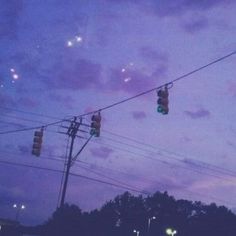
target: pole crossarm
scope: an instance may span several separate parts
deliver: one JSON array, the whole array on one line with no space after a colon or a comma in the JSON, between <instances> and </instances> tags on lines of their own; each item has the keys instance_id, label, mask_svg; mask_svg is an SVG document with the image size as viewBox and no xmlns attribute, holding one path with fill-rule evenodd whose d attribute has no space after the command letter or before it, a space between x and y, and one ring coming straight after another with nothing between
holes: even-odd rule
<instances>
[{"instance_id":1,"label":"pole crossarm","mask_svg":"<svg viewBox=\"0 0 236 236\"><path fill-rule=\"evenodd\" d=\"M90 135L90 136L83 145L75 156L73 157L71 163L71 165L72 167L75 162L77 158L83 150L85 147L89 142L93 136L94 135Z\"/></svg>"},{"instance_id":2,"label":"pole crossarm","mask_svg":"<svg viewBox=\"0 0 236 236\"><path fill-rule=\"evenodd\" d=\"M83 145L75 156L73 158L73 150L75 138L77 137L77 133L79 130L79 128L82 123L82 116L79 121L78 123L77 121L77 117L74 117L74 118L71 122L70 126L68 127L67 134L70 138L71 139L70 148L67 164L66 162L66 168L64 181L62 191L60 204L60 208L62 208L64 206L66 193L68 182L69 177L70 173L70 169L73 165L77 158L80 154L91 139L93 135L90 136Z\"/></svg>"}]
</instances>

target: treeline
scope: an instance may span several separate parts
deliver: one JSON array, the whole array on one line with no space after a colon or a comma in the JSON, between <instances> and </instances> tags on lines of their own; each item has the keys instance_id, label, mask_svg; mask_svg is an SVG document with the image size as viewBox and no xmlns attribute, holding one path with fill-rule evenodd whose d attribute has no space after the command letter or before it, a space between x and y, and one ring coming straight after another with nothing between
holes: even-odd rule
<instances>
[{"instance_id":1,"label":"treeline","mask_svg":"<svg viewBox=\"0 0 236 236\"><path fill-rule=\"evenodd\" d=\"M207 205L200 202L193 202L185 200L176 200L171 196L166 193L157 192L153 195L145 198L141 196L133 196L128 192L116 197L112 200L106 203L98 210L94 210L90 212L82 212L80 208L74 205L65 204L63 208L57 209L49 220L42 226L38 228L40 235L45 236L53 235L62 236L137 236L159 236L166 235L166 229L169 228L178 232L174 235L187 236L232 236L236 234L236 216L230 210L223 206L218 206L214 203Z\"/></svg>"}]
</instances>

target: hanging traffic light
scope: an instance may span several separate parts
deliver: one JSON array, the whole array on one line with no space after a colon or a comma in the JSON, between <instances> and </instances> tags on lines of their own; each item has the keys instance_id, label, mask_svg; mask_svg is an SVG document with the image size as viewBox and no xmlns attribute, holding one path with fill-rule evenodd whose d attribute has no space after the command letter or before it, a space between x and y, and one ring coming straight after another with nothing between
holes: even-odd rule
<instances>
[{"instance_id":1,"label":"hanging traffic light","mask_svg":"<svg viewBox=\"0 0 236 236\"><path fill-rule=\"evenodd\" d=\"M43 133L43 128L39 131L35 131L34 135L33 144L32 150L32 154L38 157L39 155L40 157L42 143Z\"/></svg>"},{"instance_id":2,"label":"hanging traffic light","mask_svg":"<svg viewBox=\"0 0 236 236\"><path fill-rule=\"evenodd\" d=\"M164 89L157 90L159 91L157 92L158 98L157 103L158 105L157 110L158 112L164 114L162 115L168 114L169 110L168 104L169 102L168 98L169 94L167 86L165 86Z\"/></svg>"},{"instance_id":3,"label":"hanging traffic light","mask_svg":"<svg viewBox=\"0 0 236 236\"><path fill-rule=\"evenodd\" d=\"M90 134L96 136L94 137L99 137L100 135L101 120L101 116L100 112L97 114L92 115L91 120L91 127Z\"/></svg>"}]
</instances>

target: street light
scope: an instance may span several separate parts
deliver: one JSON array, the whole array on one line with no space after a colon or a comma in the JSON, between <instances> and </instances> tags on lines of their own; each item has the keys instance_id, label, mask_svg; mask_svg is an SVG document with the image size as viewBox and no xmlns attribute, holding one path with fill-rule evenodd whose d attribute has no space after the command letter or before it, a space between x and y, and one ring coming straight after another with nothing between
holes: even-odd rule
<instances>
[{"instance_id":1,"label":"street light","mask_svg":"<svg viewBox=\"0 0 236 236\"><path fill-rule=\"evenodd\" d=\"M139 236L140 231L139 233L139 231L134 229L133 232L136 233L136 236Z\"/></svg>"},{"instance_id":2,"label":"street light","mask_svg":"<svg viewBox=\"0 0 236 236\"><path fill-rule=\"evenodd\" d=\"M18 221L19 216L20 212L20 210L24 210L26 208L24 204L23 206L23 204L18 206L19 205L15 204L14 203L13 208L16 208L17 211L16 212L15 220Z\"/></svg>"},{"instance_id":3,"label":"street light","mask_svg":"<svg viewBox=\"0 0 236 236\"><path fill-rule=\"evenodd\" d=\"M173 229L169 228L166 229L166 234L169 235L173 236L178 233L177 232L177 231Z\"/></svg>"},{"instance_id":4,"label":"street light","mask_svg":"<svg viewBox=\"0 0 236 236\"><path fill-rule=\"evenodd\" d=\"M157 219L155 218L157 217L153 216L149 218L148 221L147 235L149 235L150 229L151 221Z\"/></svg>"}]
</instances>

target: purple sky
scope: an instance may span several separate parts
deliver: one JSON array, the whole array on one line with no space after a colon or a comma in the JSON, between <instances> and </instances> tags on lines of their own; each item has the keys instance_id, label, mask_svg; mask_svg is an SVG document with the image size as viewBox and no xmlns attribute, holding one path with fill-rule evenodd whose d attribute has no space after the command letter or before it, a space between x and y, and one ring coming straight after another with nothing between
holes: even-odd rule
<instances>
[{"instance_id":1,"label":"purple sky","mask_svg":"<svg viewBox=\"0 0 236 236\"><path fill-rule=\"evenodd\" d=\"M149 89L162 85L182 75L236 50L236 3L232 0L158 0L46 0L1 0L0 7L0 132L38 126L91 111L96 110ZM101 137L92 139L78 158L81 162L74 164L71 172L116 183L111 178L141 190L151 192L166 190L177 198L202 201L207 203L214 202L235 209L236 179L235 165L236 137L236 72L235 67L236 55L216 64L175 83L169 92L169 114L164 116L156 112L157 96L155 91L146 95L103 111ZM62 174L34 169L0 164L0 216L14 219L15 211L12 207L13 203L25 204L26 208L19 217L24 224L36 224L45 221L56 208ZM64 131L60 126L50 126L45 130L41 157L32 156L31 152L34 130L0 135L0 160L62 170L63 162L49 159L54 158L63 159L66 153L67 137L57 132ZM84 210L90 210L101 206L104 202L126 190L70 176L66 201L77 204ZM74 152L76 153L86 140L76 139ZM90 124L90 116L85 116L83 122Z\"/></svg>"}]
</instances>

